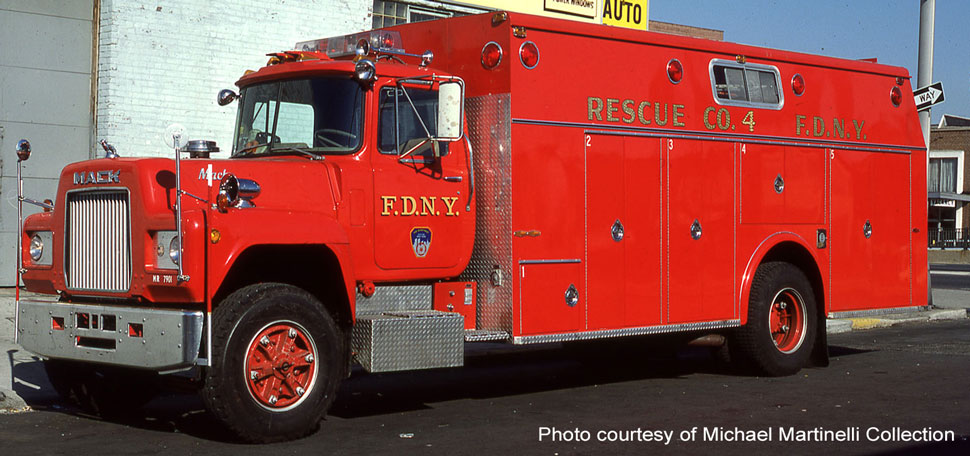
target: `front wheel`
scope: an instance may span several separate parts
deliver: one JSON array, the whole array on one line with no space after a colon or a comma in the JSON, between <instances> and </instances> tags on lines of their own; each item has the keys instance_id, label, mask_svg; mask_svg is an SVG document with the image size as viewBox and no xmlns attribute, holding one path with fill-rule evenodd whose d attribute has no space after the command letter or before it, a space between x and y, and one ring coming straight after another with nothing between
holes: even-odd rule
<instances>
[{"instance_id":1,"label":"front wheel","mask_svg":"<svg viewBox=\"0 0 970 456\"><path fill-rule=\"evenodd\" d=\"M769 262L759 266L752 282L748 310L748 323L735 332L732 345L738 358L761 374L772 376L782 376L794 374L807 364L815 342L817 325L815 297L811 285L802 271L793 265L785 262Z\"/></svg>"},{"instance_id":2,"label":"front wheel","mask_svg":"<svg viewBox=\"0 0 970 456\"><path fill-rule=\"evenodd\" d=\"M286 284L271 283L247 286L231 294L215 311L213 322L214 365L207 369L206 382L202 395L209 411L232 433L243 440L251 442L268 442L294 439L313 432L332 401L341 377L343 341L338 328L322 304L306 291Z\"/></svg>"}]
</instances>

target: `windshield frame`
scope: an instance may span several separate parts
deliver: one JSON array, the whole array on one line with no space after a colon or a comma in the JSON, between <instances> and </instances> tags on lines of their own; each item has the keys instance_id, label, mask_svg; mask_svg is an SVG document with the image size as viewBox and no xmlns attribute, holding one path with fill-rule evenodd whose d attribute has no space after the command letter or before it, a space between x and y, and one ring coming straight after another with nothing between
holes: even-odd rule
<instances>
[{"instance_id":1,"label":"windshield frame","mask_svg":"<svg viewBox=\"0 0 970 456\"><path fill-rule=\"evenodd\" d=\"M315 75L267 80L244 86L240 90L239 102L234 127L233 147L230 158L256 158L285 155L302 154L312 154L320 157L342 155L353 155L361 151L365 144L367 99L370 95L352 79L342 75ZM337 150L324 146L316 146L293 142L274 142L272 138L277 138L279 109L286 101L280 102L285 83L296 81L308 81L312 84L322 80L342 83L346 82L347 87L352 89L356 98L353 105L355 119L348 120L354 128L350 133L357 136L354 148ZM253 131L256 124L255 117L249 121L249 125L244 127L244 113L247 108L246 95L257 88L276 85L276 95L261 109L273 109L269 139L254 146L242 147L241 138L243 134L249 135ZM317 106L311 103L307 105L317 109L327 109L327 106ZM318 130L315 124L312 133Z\"/></svg>"}]
</instances>

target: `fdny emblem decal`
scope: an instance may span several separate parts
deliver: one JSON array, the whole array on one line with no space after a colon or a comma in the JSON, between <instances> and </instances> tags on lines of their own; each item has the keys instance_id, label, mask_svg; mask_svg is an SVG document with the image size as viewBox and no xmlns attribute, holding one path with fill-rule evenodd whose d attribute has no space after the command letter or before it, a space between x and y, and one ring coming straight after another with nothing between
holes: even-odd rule
<instances>
[{"instance_id":1,"label":"fdny emblem decal","mask_svg":"<svg viewBox=\"0 0 970 456\"><path fill-rule=\"evenodd\" d=\"M410 235L411 243L414 254L417 258L421 258L425 257L430 249L432 238L432 232L430 228L422 227L416 227L411 230Z\"/></svg>"},{"instance_id":2,"label":"fdny emblem decal","mask_svg":"<svg viewBox=\"0 0 970 456\"><path fill-rule=\"evenodd\" d=\"M97 184L118 183L120 182L120 170L103 170L101 171L76 172L73 175L73 181L75 185Z\"/></svg>"}]
</instances>

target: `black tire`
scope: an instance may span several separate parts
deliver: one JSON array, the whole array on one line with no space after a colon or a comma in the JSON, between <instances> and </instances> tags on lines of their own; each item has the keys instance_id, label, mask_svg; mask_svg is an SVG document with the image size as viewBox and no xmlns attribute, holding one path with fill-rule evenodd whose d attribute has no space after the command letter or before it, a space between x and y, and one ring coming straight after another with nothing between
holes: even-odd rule
<instances>
[{"instance_id":1,"label":"black tire","mask_svg":"<svg viewBox=\"0 0 970 456\"><path fill-rule=\"evenodd\" d=\"M213 320L213 365L206 370L205 384L201 394L208 410L229 432L245 442L262 443L295 439L314 432L333 400L342 377L345 346L340 330L322 304L312 294L293 286L277 283L266 283L247 286L232 293L215 309Z\"/></svg>"},{"instance_id":2,"label":"black tire","mask_svg":"<svg viewBox=\"0 0 970 456\"><path fill-rule=\"evenodd\" d=\"M159 393L158 376L154 372L110 366L104 366L67 360L49 359L43 363L50 383L62 398L77 405L82 411L96 415L106 419L130 418Z\"/></svg>"},{"instance_id":3,"label":"black tire","mask_svg":"<svg viewBox=\"0 0 970 456\"><path fill-rule=\"evenodd\" d=\"M768 262L759 266L752 282L749 302L747 323L735 332L731 342L732 357L754 369L756 373L769 376L780 376L793 375L808 363L817 335L817 318L815 297L811 285L803 272L792 264L781 262Z\"/></svg>"}]
</instances>

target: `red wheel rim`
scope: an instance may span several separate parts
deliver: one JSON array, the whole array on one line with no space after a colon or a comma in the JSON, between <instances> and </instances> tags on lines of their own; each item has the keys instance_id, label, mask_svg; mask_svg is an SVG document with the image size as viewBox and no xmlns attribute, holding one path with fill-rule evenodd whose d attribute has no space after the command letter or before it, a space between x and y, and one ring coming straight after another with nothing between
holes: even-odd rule
<instances>
[{"instance_id":1,"label":"red wheel rim","mask_svg":"<svg viewBox=\"0 0 970 456\"><path fill-rule=\"evenodd\" d=\"M317 369L317 351L313 340L303 326L291 321L278 321L269 324L259 331L249 344L244 369L244 373L250 393L254 400L266 409L273 411L286 411L296 406L307 397L315 384Z\"/></svg>"},{"instance_id":2,"label":"red wheel rim","mask_svg":"<svg viewBox=\"0 0 970 456\"><path fill-rule=\"evenodd\" d=\"M803 299L797 291L791 288L785 288L778 292L772 301L769 317L769 329L774 343L778 350L784 353L791 353L799 349L804 340L806 329L806 313Z\"/></svg>"}]
</instances>

